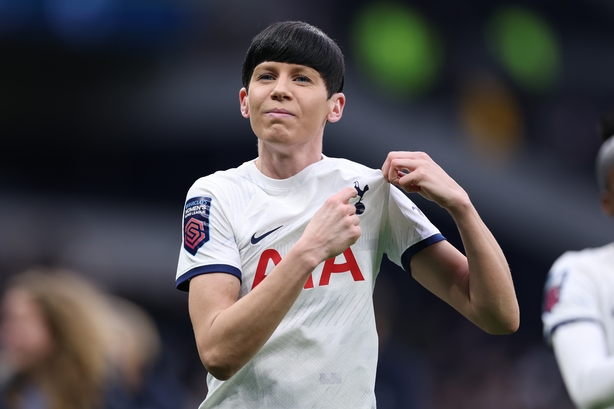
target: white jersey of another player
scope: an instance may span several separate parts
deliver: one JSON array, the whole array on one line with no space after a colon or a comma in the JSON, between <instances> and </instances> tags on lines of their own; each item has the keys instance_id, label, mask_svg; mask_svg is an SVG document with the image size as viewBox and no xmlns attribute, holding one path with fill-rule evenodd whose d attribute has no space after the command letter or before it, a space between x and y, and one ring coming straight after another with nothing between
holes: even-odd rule
<instances>
[{"instance_id":1,"label":"white jersey of another player","mask_svg":"<svg viewBox=\"0 0 614 409\"><path fill-rule=\"evenodd\" d=\"M347 160L325 157L292 177L281 180L268 178L258 171L253 160L237 168L219 172L200 179L189 189L184 214L184 240L179 259L176 281L178 289L188 290L191 277L204 273L221 272L235 275L241 281L240 298L257 286L298 240L314 214L330 196L351 185L359 194L350 202L355 204L362 232L357 242L340 255L321 264L314 270L297 300L270 338L252 360L227 381L220 381L209 375L207 379L209 393L200 408L375 408L374 388L378 349L372 300L372 293L383 254L407 270L411 256L424 247L445 239L405 194L387 182L381 172Z\"/></svg>"},{"instance_id":2,"label":"white jersey of another player","mask_svg":"<svg viewBox=\"0 0 614 409\"><path fill-rule=\"evenodd\" d=\"M565 253L554 263L546 281L542 318L544 326L544 335L548 344L553 345L565 384L573 401L581 408L587 407L614 408L614 243L601 247Z\"/></svg>"}]
</instances>

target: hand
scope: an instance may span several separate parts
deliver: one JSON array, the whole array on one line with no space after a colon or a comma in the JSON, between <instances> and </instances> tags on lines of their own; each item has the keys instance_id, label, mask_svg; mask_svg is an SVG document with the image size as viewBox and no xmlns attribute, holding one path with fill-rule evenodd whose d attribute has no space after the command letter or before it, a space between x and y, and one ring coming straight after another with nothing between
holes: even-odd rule
<instances>
[{"instance_id":1,"label":"hand","mask_svg":"<svg viewBox=\"0 0 614 409\"><path fill-rule=\"evenodd\" d=\"M386 180L391 183L401 187L407 192L415 192L449 210L459 205L469 201L468 195L451 177L424 152L390 152L387 157L382 167L382 171Z\"/></svg>"},{"instance_id":2,"label":"hand","mask_svg":"<svg viewBox=\"0 0 614 409\"><path fill-rule=\"evenodd\" d=\"M307 248L315 251L318 263L340 254L357 241L361 234L361 229L359 225L360 218L356 215L356 209L354 205L348 203L350 199L357 196L357 191L352 187L347 187L336 194L328 198L321 208L316 212L303 233L301 240L305 240L308 244Z\"/></svg>"}]
</instances>

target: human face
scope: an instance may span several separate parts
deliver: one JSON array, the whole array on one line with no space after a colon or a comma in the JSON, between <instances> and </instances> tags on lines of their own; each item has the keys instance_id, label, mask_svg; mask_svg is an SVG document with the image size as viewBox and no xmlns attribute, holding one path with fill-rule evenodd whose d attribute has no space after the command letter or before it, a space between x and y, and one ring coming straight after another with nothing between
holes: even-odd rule
<instances>
[{"instance_id":1,"label":"human face","mask_svg":"<svg viewBox=\"0 0 614 409\"><path fill-rule=\"evenodd\" d=\"M53 344L51 332L40 307L32 297L28 291L16 287L7 291L2 301L2 319L0 327L0 339L2 343L3 355L9 365L17 372L23 372L33 368L40 364L50 355L53 348Z\"/></svg>"},{"instance_id":2,"label":"human face","mask_svg":"<svg viewBox=\"0 0 614 409\"><path fill-rule=\"evenodd\" d=\"M321 147L323 131L326 122L337 122L341 117L345 101L344 95L338 92L329 98L325 84L319 73L310 67L301 65L266 61L255 67L249 86L249 93L244 87L240 92L240 103L242 115L249 119L253 130L262 144L281 147L316 146Z\"/></svg>"}]
</instances>

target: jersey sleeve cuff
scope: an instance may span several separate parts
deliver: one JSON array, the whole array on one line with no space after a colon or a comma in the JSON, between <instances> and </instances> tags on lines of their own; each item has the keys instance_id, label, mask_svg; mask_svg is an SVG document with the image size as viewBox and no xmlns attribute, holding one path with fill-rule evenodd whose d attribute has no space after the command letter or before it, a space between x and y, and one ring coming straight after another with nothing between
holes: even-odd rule
<instances>
[{"instance_id":1,"label":"jersey sleeve cuff","mask_svg":"<svg viewBox=\"0 0 614 409\"><path fill-rule=\"evenodd\" d=\"M413 245L406 250L401 257L402 265L403 268L406 272L411 273L410 268L410 261L413 256L420 251L429 246L436 243L447 239L441 234L437 233Z\"/></svg>"},{"instance_id":2,"label":"jersey sleeve cuff","mask_svg":"<svg viewBox=\"0 0 614 409\"><path fill-rule=\"evenodd\" d=\"M575 318L566 320L559 322L554 325L548 330L544 332L544 340L547 346L551 346L552 342L552 338L555 331L561 327L565 325L571 324L579 322L592 322L602 327L602 323L598 320L594 318L584 317Z\"/></svg>"},{"instance_id":3,"label":"jersey sleeve cuff","mask_svg":"<svg viewBox=\"0 0 614 409\"><path fill-rule=\"evenodd\" d=\"M183 291L189 291L189 283L191 279L197 276L202 274L213 273L225 273L233 275L237 277L242 282L242 275L241 271L237 268L233 266L222 264L211 264L213 265L199 266L194 268L181 275L176 281L176 289Z\"/></svg>"}]
</instances>

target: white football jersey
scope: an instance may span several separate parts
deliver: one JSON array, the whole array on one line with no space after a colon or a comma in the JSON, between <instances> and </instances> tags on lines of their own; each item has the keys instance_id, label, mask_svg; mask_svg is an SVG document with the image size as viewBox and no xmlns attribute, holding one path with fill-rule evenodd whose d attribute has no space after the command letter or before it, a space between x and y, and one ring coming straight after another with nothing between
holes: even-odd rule
<instances>
[{"instance_id":1,"label":"white football jersey","mask_svg":"<svg viewBox=\"0 0 614 409\"><path fill-rule=\"evenodd\" d=\"M556 328L567 323L582 321L593 321L602 326L606 336L610 356L614 353L614 243L601 247L567 252L557 259L550 270L545 285L544 300L542 316L545 340L549 343Z\"/></svg>"},{"instance_id":2,"label":"white football jersey","mask_svg":"<svg viewBox=\"0 0 614 409\"><path fill-rule=\"evenodd\" d=\"M220 381L209 375L207 379L209 393L200 408L375 408L374 389L378 350L378 344L372 300L375 279L384 253L395 263L407 269L412 255L426 246L445 239L403 192L386 182L381 172L347 160L324 157L293 177L281 180L268 178L257 169L253 160L233 169L218 172L197 180L188 192L184 213L184 236L176 278L177 289L188 290L191 277L208 272L223 272L235 275L241 282L240 298L244 296L268 274L298 240L314 214L330 196L349 186L357 188L358 196L350 201L356 205L362 233L358 241L342 254L319 265L313 272L296 302L270 338L252 360L227 381Z\"/></svg>"}]
</instances>

